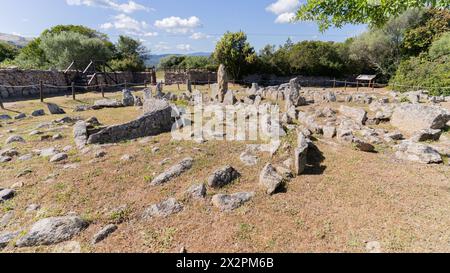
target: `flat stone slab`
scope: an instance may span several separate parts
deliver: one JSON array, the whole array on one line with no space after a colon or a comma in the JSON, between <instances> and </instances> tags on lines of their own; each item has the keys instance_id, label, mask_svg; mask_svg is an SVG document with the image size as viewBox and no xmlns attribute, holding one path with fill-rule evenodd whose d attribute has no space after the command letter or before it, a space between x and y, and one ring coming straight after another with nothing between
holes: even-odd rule
<instances>
[{"instance_id":1,"label":"flat stone slab","mask_svg":"<svg viewBox=\"0 0 450 273\"><path fill-rule=\"evenodd\" d=\"M255 193L253 192L240 192L242 193L237 193L229 195L223 194L218 194L213 196L212 200L212 204L218 208L223 211L231 211L236 209L243 205L245 203L249 201L254 197Z\"/></svg>"},{"instance_id":2,"label":"flat stone slab","mask_svg":"<svg viewBox=\"0 0 450 273\"><path fill-rule=\"evenodd\" d=\"M63 217L55 217L47 218L40 220L33 225L28 233L17 241L16 245L19 247L26 247L42 245L47 245L56 244L64 241L69 240L88 226L88 223L84 220L77 216L65 216Z\"/></svg>"},{"instance_id":3,"label":"flat stone slab","mask_svg":"<svg viewBox=\"0 0 450 273\"><path fill-rule=\"evenodd\" d=\"M145 210L143 214L143 218L146 219L156 217L167 217L171 215L179 212L183 210L183 205L180 203L174 198L171 198L167 200L157 204L155 204L149 207Z\"/></svg>"},{"instance_id":4,"label":"flat stone slab","mask_svg":"<svg viewBox=\"0 0 450 273\"><path fill-rule=\"evenodd\" d=\"M103 100L99 100L95 101L93 107L92 105L92 109L97 110L105 108L116 108L123 107L122 101L121 103L120 101L113 99L101 99Z\"/></svg>"},{"instance_id":5,"label":"flat stone slab","mask_svg":"<svg viewBox=\"0 0 450 273\"><path fill-rule=\"evenodd\" d=\"M155 186L163 184L168 182L174 178L179 176L183 173L187 171L192 168L193 160L192 158L185 158L184 160L166 170L166 171L162 173L155 178L154 178L150 184L151 186Z\"/></svg>"}]
</instances>

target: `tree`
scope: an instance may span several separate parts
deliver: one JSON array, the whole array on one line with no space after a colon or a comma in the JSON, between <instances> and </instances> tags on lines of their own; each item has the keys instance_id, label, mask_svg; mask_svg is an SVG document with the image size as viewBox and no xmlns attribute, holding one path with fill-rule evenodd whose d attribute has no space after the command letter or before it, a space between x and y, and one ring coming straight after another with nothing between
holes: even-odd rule
<instances>
[{"instance_id":1,"label":"tree","mask_svg":"<svg viewBox=\"0 0 450 273\"><path fill-rule=\"evenodd\" d=\"M450 11L448 10L429 9L422 14L416 24L413 25L405 31L404 36L402 47L402 51L404 55L409 56L418 56L422 52L427 51L430 45L444 33L450 31Z\"/></svg>"},{"instance_id":2,"label":"tree","mask_svg":"<svg viewBox=\"0 0 450 273\"><path fill-rule=\"evenodd\" d=\"M311 76L339 76L344 68L344 63L339 54L336 46L333 42L311 41L304 41L297 44L295 44L289 54L289 62L296 73Z\"/></svg>"},{"instance_id":3,"label":"tree","mask_svg":"<svg viewBox=\"0 0 450 273\"><path fill-rule=\"evenodd\" d=\"M18 53L18 51L17 47L14 46L7 43L3 42L0 41L0 62L4 62L3 61L8 59L9 60L13 59Z\"/></svg>"},{"instance_id":4,"label":"tree","mask_svg":"<svg viewBox=\"0 0 450 273\"><path fill-rule=\"evenodd\" d=\"M350 46L350 58L355 61L363 62L367 64L376 71L388 78L393 75L403 57L401 50L404 38L405 31L413 25L415 25L420 18L423 11L416 9L408 11L397 17L390 19L386 24L381 27L375 27L355 38Z\"/></svg>"},{"instance_id":5,"label":"tree","mask_svg":"<svg viewBox=\"0 0 450 273\"><path fill-rule=\"evenodd\" d=\"M243 31L234 33L230 32L225 33L225 34L217 44L213 55L216 62L220 64L224 64L231 76L235 79L240 79L243 74L249 73L252 69L252 67L256 62L257 57L252 46L247 42L247 36Z\"/></svg>"},{"instance_id":6,"label":"tree","mask_svg":"<svg viewBox=\"0 0 450 273\"><path fill-rule=\"evenodd\" d=\"M74 68L83 69L89 64L91 60L109 60L112 55L111 51L100 38L90 38L84 35L74 32L69 31L55 34L48 33L43 35L39 47L44 53L49 62L50 66L59 69L64 69L68 67L72 61L76 60Z\"/></svg>"},{"instance_id":7,"label":"tree","mask_svg":"<svg viewBox=\"0 0 450 273\"><path fill-rule=\"evenodd\" d=\"M158 65L158 68L163 69L181 68L181 64L186 58L186 56L174 55L170 55L161 59Z\"/></svg>"},{"instance_id":8,"label":"tree","mask_svg":"<svg viewBox=\"0 0 450 273\"><path fill-rule=\"evenodd\" d=\"M145 61L149 59L149 52L145 46L143 46L141 42L130 37L121 35L115 47L116 51L115 57L110 63L111 67L115 70L122 71L130 71L137 72L145 70Z\"/></svg>"},{"instance_id":9,"label":"tree","mask_svg":"<svg viewBox=\"0 0 450 273\"><path fill-rule=\"evenodd\" d=\"M49 37L53 35L57 35L69 32L78 34L84 37L92 39L96 39L102 42L104 47L105 47L111 52L115 52L114 44L109 41L108 36L97 31L80 25L59 25L43 31L41 35L33 40L26 46L20 50L19 54L13 62L13 64L18 66L22 68L35 69L47 69L55 64L55 60L51 60L49 56L47 56L41 46L41 43L44 37Z\"/></svg>"},{"instance_id":10,"label":"tree","mask_svg":"<svg viewBox=\"0 0 450 273\"><path fill-rule=\"evenodd\" d=\"M296 14L296 20L309 21L316 21L321 31L324 31L332 26L341 27L346 24L367 24L380 27L387 22L390 18L398 16L409 9L418 8L427 8L431 7L440 8L450 8L450 2L446 0L358 0L308 0L305 4L301 5Z\"/></svg>"},{"instance_id":11,"label":"tree","mask_svg":"<svg viewBox=\"0 0 450 273\"><path fill-rule=\"evenodd\" d=\"M406 60L402 61L394 76L390 82L391 86L397 91L403 92L411 90L411 87L416 86L422 88L427 88L431 95L450 95L450 89L446 88L446 87L450 86L450 32L441 36L441 38L432 43L428 53L424 52L416 57L412 57Z\"/></svg>"}]
</instances>

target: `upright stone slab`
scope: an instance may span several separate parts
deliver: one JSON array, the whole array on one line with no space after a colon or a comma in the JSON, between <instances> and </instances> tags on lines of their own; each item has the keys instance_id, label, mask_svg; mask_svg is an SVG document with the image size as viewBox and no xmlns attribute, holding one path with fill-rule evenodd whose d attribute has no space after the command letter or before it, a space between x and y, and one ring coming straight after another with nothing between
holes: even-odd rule
<instances>
[{"instance_id":1,"label":"upright stone slab","mask_svg":"<svg viewBox=\"0 0 450 273\"><path fill-rule=\"evenodd\" d=\"M152 89L150 88L145 88L143 91L144 97L144 101L146 101L152 99L153 95L152 93Z\"/></svg>"},{"instance_id":2,"label":"upright stone slab","mask_svg":"<svg viewBox=\"0 0 450 273\"><path fill-rule=\"evenodd\" d=\"M225 66L222 63L219 67L217 76L218 78L217 83L218 81L218 100L219 102L223 102L227 91L228 91L228 78Z\"/></svg>"},{"instance_id":3,"label":"upright stone slab","mask_svg":"<svg viewBox=\"0 0 450 273\"><path fill-rule=\"evenodd\" d=\"M122 96L123 96L122 100L122 104L125 106L134 106L135 102L134 96L132 94L131 90L127 89L123 89L122 92Z\"/></svg>"},{"instance_id":4,"label":"upright stone slab","mask_svg":"<svg viewBox=\"0 0 450 273\"><path fill-rule=\"evenodd\" d=\"M144 115L133 121L123 124L110 126L100 131L89 136L87 144L96 144L115 143L126 140L130 140L138 138L157 135L171 130L175 119L172 116L172 108L167 101L156 99L145 101L143 108Z\"/></svg>"},{"instance_id":5,"label":"upright stone slab","mask_svg":"<svg viewBox=\"0 0 450 273\"><path fill-rule=\"evenodd\" d=\"M186 82L187 87L187 91L188 93L192 93L192 84L190 79L187 79Z\"/></svg>"}]
</instances>

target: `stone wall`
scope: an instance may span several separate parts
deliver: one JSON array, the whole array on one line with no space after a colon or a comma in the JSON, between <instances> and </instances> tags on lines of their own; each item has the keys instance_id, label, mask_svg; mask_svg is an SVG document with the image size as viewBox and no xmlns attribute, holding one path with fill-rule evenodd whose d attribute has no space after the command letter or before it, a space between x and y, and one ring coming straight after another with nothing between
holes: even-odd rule
<instances>
[{"instance_id":1,"label":"stone wall","mask_svg":"<svg viewBox=\"0 0 450 273\"><path fill-rule=\"evenodd\" d=\"M165 85L176 84L182 84L186 83L187 79L190 79L193 84L200 84L217 83L217 73L205 70L165 70Z\"/></svg>"},{"instance_id":2,"label":"stone wall","mask_svg":"<svg viewBox=\"0 0 450 273\"><path fill-rule=\"evenodd\" d=\"M298 77L300 80L300 84L305 87L318 87L316 86L325 87L332 87L334 79L342 81L346 80L349 82L354 82L356 77L342 78L339 79L331 77L322 77L300 76L302 75L296 76L289 76L283 77L274 75L256 74L253 75L249 75L243 78L241 83L249 85L253 83L257 83L262 86L269 86L278 85L282 84L287 83L293 78Z\"/></svg>"},{"instance_id":3,"label":"stone wall","mask_svg":"<svg viewBox=\"0 0 450 273\"><path fill-rule=\"evenodd\" d=\"M34 96L38 96L40 88L39 86L41 81L44 85L43 91L44 95L54 95L63 94L70 92L70 88L67 88L76 77L76 71L70 71L66 73L62 71L38 70L2 69L0 69L0 98L5 99L19 99ZM141 84L145 81L149 83L151 82L151 72L143 72L139 73L127 72L117 72L115 73L108 73L107 76L99 74L91 83L91 85L96 85L100 84L111 85L115 84L115 79L119 83L137 83ZM55 86L59 86L61 88L53 87Z\"/></svg>"}]
</instances>

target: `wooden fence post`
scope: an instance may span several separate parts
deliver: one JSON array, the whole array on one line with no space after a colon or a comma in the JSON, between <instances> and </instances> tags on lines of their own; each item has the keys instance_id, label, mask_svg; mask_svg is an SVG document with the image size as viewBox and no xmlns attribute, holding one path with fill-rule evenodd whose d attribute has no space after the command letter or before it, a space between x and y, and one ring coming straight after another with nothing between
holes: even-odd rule
<instances>
[{"instance_id":1,"label":"wooden fence post","mask_svg":"<svg viewBox=\"0 0 450 273\"><path fill-rule=\"evenodd\" d=\"M71 84L72 95L72 99L75 100L76 100L75 88L75 84L73 81Z\"/></svg>"},{"instance_id":2,"label":"wooden fence post","mask_svg":"<svg viewBox=\"0 0 450 273\"><path fill-rule=\"evenodd\" d=\"M124 84L124 88L127 89L128 85L127 80L125 80Z\"/></svg>"},{"instance_id":3,"label":"wooden fence post","mask_svg":"<svg viewBox=\"0 0 450 273\"><path fill-rule=\"evenodd\" d=\"M144 80L144 87L147 88L147 80Z\"/></svg>"},{"instance_id":4,"label":"wooden fence post","mask_svg":"<svg viewBox=\"0 0 450 273\"><path fill-rule=\"evenodd\" d=\"M359 81L357 81L357 92L359 92Z\"/></svg>"},{"instance_id":5,"label":"wooden fence post","mask_svg":"<svg viewBox=\"0 0 450 273\"><path fill-rule=\"evenodd\" d=\"M40 86L39 84L40 88L40 101L43 102L44 101L43 92L43 81L40 81Z\"/></svg>"},{"instance_id":6,"label":"wooden fence post","mask_svg":"<svg viewBox=\"0 0 450 273\"><path fill-rule=\"evenodd\" d=\"M337 88L336 87L336 80L334 77L333 82L333 89Z\"/></svg>"},{"instance_id":7,"label":"wooden fence post","mask_svg":"<svg viewBox=\"0 0 450 273\"><path fill-rule=\"evenodd\" d=\"M0 96L0 107L1 109L5 109L1 98Z\"/></svg>"},{"instance_id":8,"label":"wooden fence post","mask_svg":"<svg viewBox=\"0 0 450 273\"><path fill-rule=\"evenodd\" d=\"M374 92L375 86L375 82L376 81L372 82L372 92Z\"/></svg>"},{"instance_id":9,"label":"wooden fence post","mask_svg":"<svg viewBox=\"0 0 450 273\"><path fill-rule=\"evenodd\" d=\"M344 91L346 91L347 87L347 80L345 80L344 85Z\"/></svg>"},{"instance_id":10,"label":"wooden fence post","mask_svg":"<svg viewBox=\"0 0 450 273\"><path fill-rule=\"evenodd\" d=\"M102 83L100 86L102 97L103 99L105 97L104 90L104 86Z\"/></svg>"}]
</instances>

